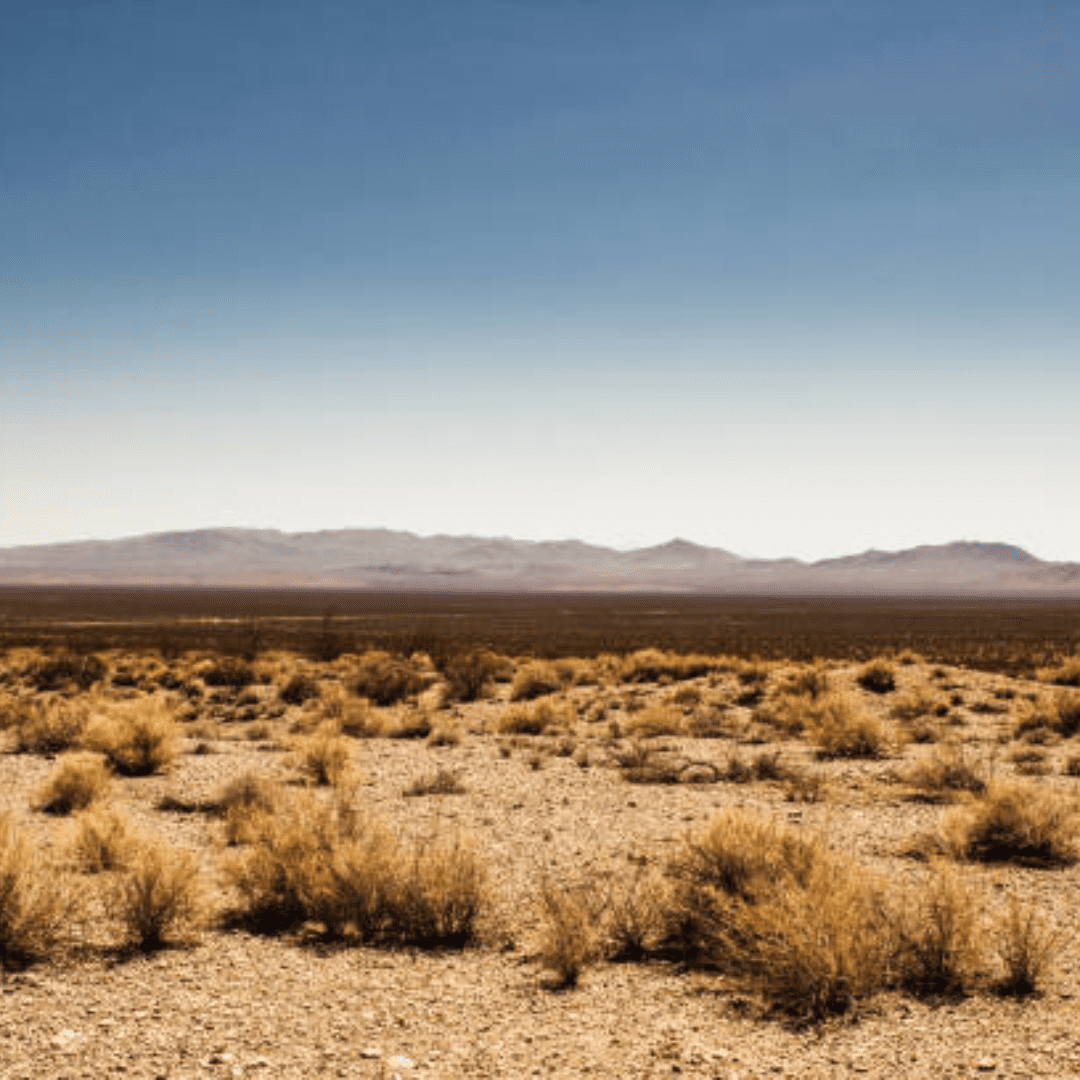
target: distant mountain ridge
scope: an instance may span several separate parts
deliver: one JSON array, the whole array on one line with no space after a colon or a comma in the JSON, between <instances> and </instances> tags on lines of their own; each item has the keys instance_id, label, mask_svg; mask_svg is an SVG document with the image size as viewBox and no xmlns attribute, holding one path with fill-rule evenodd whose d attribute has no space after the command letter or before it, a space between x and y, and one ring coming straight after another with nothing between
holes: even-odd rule
<instances>
[{"instance_id":1,"label":"distant mountain ridge","mask_svg":"<svg viewBox=\"0 0 1080 1080\"><path fill-rule=\"evenodd\" d=\"M559 591L888 595L996 595L1005 594L1080 595L1080 563L1046 562L1011 544L965 541L916 547L894 552L876 550L809 563L796 559L752 559L678 538L650 548L620 551L575 540L534 541L466 536L424 536L384 529L348 529L301 533L259 529L212 529L158 533L117 540L96 540L0 549L0 585L109 585L330 588L394 590L555 592Z\"/></svg>"}]
</instances>

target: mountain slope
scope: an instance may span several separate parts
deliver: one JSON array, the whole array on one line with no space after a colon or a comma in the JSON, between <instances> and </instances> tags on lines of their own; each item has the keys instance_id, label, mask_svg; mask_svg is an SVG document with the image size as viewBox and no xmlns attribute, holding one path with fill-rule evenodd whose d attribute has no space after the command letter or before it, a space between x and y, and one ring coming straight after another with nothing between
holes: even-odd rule
<instances>
[{"instance_id":1,"label":"mountain slope","mask_svg":"<svg viewBox=\"0 0 1080 1080\"><path fill-rule=\"evenodd\" d=\"M795 559L746 559L725 550L679 540L626 552L573 540L536 542L504 538L425 536L383 529L353 529L290 534L274 530L225 528L154 534L119 540L81 542L0 549L0 584L164 585L316 587L437 590L746 592L931 595L1025 593L1080 595L1080 563L1048 563L1013 545L964 541L889 552L875 550L808 564Z\"/></svg>"}]
</instances>

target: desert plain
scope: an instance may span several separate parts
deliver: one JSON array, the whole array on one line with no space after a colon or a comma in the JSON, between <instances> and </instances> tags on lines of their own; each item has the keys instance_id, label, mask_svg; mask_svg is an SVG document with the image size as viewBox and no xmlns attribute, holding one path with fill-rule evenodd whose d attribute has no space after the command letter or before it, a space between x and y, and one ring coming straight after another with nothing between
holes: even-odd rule
<instances>
[{"instance_id":1,"label":"desert plain","mask_svg":"<svg viewBox=\"0 0 1080 1080\"><path fill-rule=\"evenodd\" d=\"M271 648L228 656L215 649L7 647L0 660L0 1077L604 1077L1063 1076L1080 1074L1079 805L1080 660L1070 655L1011 673L891 648L872 658L767 659L655 650L544 659L477 649L440 656L373 649L325 657Z\"/></svg>"}]
</instances>

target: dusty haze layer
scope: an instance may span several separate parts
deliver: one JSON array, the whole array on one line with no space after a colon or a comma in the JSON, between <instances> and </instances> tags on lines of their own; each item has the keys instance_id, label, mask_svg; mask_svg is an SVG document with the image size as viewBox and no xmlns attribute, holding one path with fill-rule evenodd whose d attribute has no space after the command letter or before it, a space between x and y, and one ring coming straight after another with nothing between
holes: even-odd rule
<instances>
[{"instance_id":1,"label":"dusty haze layer","mask_svg":"<svg viewBox=\"0 0 1080 1080\"><path fill-rule=\"evenodd\" d=\"M147 585L320 587L395 590L552 592L557 591L842 594L994 595L1023 593L1080 595L1080 563L1047 562L1009 544L965 541L893 552L876 551L810 563L795 559L757 560L678 539L653 547L624 552L575 540L538 542L501 538L430 536L380 529L358 529L297 533L252 529L208 529L154 534L134 538L0 549L0 584Z\"/></svg>"}]
</instances>

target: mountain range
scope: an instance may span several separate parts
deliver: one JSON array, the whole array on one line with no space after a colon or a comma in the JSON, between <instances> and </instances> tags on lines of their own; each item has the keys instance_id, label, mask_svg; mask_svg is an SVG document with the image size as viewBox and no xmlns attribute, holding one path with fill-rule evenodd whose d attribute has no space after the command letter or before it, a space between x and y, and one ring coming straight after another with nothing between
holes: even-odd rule
<instances>
[{"instance_id":1,"label":"mountain range","mask_svg":"<svg viewBox=\"0 0 1080 1080\"><path fill-rule=\"evenodd\" d=\"M383 529L355 529L294 533L259 529L225 528L159 533L130 538L0 548L0 585L123 585L225 587L328 588L378 590L560 592L653 592L818 595L974 595L1031 594L1080 596L1080 563L1044 561L1010 544L964 541L892 551L872 551L808 563L794 558L756 559L678 539L653 547L623 551L573 540L535 541L465 536L422 536Z\"/></svg>"}]
</instances>

